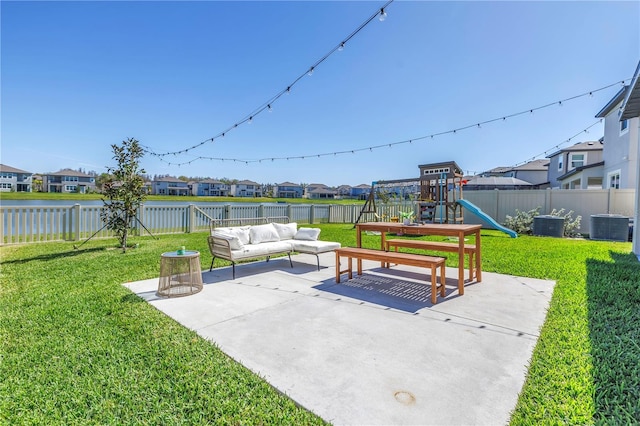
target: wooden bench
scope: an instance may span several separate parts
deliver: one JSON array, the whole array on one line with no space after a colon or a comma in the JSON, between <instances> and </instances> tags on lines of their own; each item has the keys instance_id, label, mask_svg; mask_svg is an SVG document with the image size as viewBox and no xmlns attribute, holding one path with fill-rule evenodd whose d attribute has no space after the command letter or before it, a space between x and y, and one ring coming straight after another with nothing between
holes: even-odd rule
<instances>
[{"instance_id":1,"label":"wooden bench","mask_svg":"<svg viewBox=\"0 0 640 426\"><path fill-rule=\"evenodd\" d=\"M398 252L398 247L428 250L450 252L459 252L459 243L454 243L420 240L398 239L389 239L385 242L387 251L391 250L391 248L395 248L395 252ZM464 254L469 255L469 280L473 280L474 274L474 257L476 254L476 246L472 244L464 244Z\"/></svg>"},{"instance_id":2,"label":"wooden bench","mask_svg":"<svg viewBox=\"0 0 640 426\"><path fill-rule=\"evenodd\" d=\"M426 267L431 268L431 300L433 304L437 304L437 268L440 267L440 293L441 297L445 297L445 265L446 259L442 257L438 257L414 254L359 248L346 247L344 248L335 249L336 257L336 282L340 284L340 277L342 273L347 273L350 280L352 277L352 260L357 258L357 271L358 275L362 275L362 260L380 261L386 263L402 264L411 266ZM340 270L340 257L348 257L348 269Z\"/></svg>"}]
</instances>

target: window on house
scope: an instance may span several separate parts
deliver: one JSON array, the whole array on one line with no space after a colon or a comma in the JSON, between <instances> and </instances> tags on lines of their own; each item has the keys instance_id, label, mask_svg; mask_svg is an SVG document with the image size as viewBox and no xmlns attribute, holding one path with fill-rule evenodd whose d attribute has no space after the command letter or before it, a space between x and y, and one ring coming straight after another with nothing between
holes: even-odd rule
<instances>
[{"instance_id":1,"label":"window on house","mask_svg":"<svg viewBox=\"0 0 640 426\"><path fill-rule=\"evenodd\" d=\"M570 164L572 169L575 168L584 166L585 154L571 154Z\"/></svg>"},{"instance_id":2,"label":"window on house","mask_svg":"<svg viewBox=\"0 0 640 426\"><path fill-rule=\"evenodd\" d=\"M618 172L614 172L609 175L609 188L615 189L619 189L620 187L620 173Z\"/></svg>"},{"instance_id":3,"label":"window on house","mask_svg":"<svg viewBox=\"0 0 640 426\"><path fill-rule=\"evenodd\" d=\"M558 159L558 170L561 171L563 170L563 155L561 155Z\"/></svg>"},{"instance_id":4,"label":"window on house","mask_svg":"<svg viewBox=\"0 0 640 426\"><path fill-rule=\"evenodd\" d=\"M10 183L2 183L1 186L2 189L10 189L12 188L12 184Z\"/></svg>"},{"instance_id":5,"label":"window on house","mask_svg":"<svg viewBox=\"0 0 640 426\"><path fill-rule=\"evenodd\" d=\"M65 191L68 192L75 192L77 188L77 186L73 185L65 185Z\"/></svg>"},{"instance_id":6,"label":"window on house","mask_svg":"<svg viewBox=\"0 0 640 426\"><path fill-rule=\"evenodd\" d=\"M629 124L627 119L620 121L620 132L621 134L626 132L628 130L628 126Z\"/></svg>"}]
</instances>

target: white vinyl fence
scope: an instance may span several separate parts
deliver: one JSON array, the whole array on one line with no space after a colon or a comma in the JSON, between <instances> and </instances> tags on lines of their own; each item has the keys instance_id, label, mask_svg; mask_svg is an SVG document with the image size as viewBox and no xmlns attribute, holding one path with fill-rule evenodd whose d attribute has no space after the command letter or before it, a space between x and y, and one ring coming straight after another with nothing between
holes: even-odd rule
<instances>
[{"instance_id":1,"label":"white vinyl fence","mask_svg":"<svg viewBox=\"0 0 640 426\"><path fill-rule=\"evenodd\" d=\"M304 224L323 223L356 223L364 205L302 204L248 204L204 206L189 205L141 206L138 217L132 224L139 235L202 232L208 231L210 219L228 219L287 216L290 221ZM566 212L573 210L573 217L582 216L580 232L589 234L590 216L594 214L618 214L633 217L635 190L546 190L506 191L464 191L464 198L477 206L500 223L504 222L507 215L515 216L516 210L527 211L540 207L540 214L546 214L564 208ZM8 244L53 241L77 241L90 237L99 238L114 237L105 227L100 217L101 206L83 206L76 204L66 207L55 206L23 207L0 206L0 244ZM400 204L384 204L376 201L376 213L363 213L359 222L373 221L398 215L398 211L411 211L415 209L414 203L408 201ZM464 212L464 223L483 224L482 220L468 212Z\"/></svg>"}]
</instances>

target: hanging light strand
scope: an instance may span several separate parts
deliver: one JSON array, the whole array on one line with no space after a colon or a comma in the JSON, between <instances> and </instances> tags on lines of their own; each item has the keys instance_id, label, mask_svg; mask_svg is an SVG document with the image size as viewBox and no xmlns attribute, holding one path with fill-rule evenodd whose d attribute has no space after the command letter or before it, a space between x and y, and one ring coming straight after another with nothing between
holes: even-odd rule
<instances>
[{"instance_id":1,"label":"hanging light strand","mask_svg":"<svg viewBox=\"0 0 640 426\"><path fill-rule=\"evenodd\" d=\"M510 114L445 131L403 140L360 148L337 151L294 156L270 157L255 159L226 158L218 157L199 156L187 161L179 163L165 160L161 155L160 160L170 165L179 165L190 164L198 160L224 161L248 163L260 163L264 161L287 160L291 160L304 159L313 157L318 158L328 156L333 156L347 154L353 154L366 151L371 152L378 149L385 148L390 148L400 145L407 144L426 139L431 139L449 134L455 134L463 130L476 129L482 129L483 125L499 122L522 115L531 115L531 111L536 111L558 105L562 102L566 102L587 96L591 96L592 94L620 84L620 82L616 82L606 86L564 99L533 108L529 108L520 112ZM562 143L567 143L582 133L587 131L598 123L598 121ZM623 84L627 80L622 80Z\"/></svg>"},{"instance_id":2,"label":"hanging light strand","mask_svg":"<svg viewBox=\"0 0 640 426\"><path fill-rule=\"evenodd\" d=\"M223 137L231 131L246 123L251 123L258 115L266 110L271 111L274 104L277 101L286 93L290 93L292 88L303 78L310 75L326 60L337 51L342 51L347 43L362 30L373 20L378 16L382 16L386 17L386 8L395 0L388 0L385 4L361 24L337 45L308 68L282 90L255 109L233 125L214 136L204 140L191 146L180 150L161 153L157 153L150 146L141 145L145 153L162 158L169 155L173 155L184 154L206 144L215 142L215 140Z\"/></svg>"},{"instance_id":3,"label":"hanging light strand","mask_svg":"<svg viewBox=\"0 0 640 426\"><path fill-rule=\"evenodd\" d=\"M537 159L542 156L547 157L550 153L554 153L563 146L569 143L576 138L581 135L585 133L589 133L590 129L599 124L602 123L602 119L600 119L593 123L562 142L546 150L542 153L536 155L529 159L515 164L511 166L505 166L504 169L511 169L528 163ZM465 174L472 175L476 175L485 173L488 171L477 171L467 170Z\"/></svg>"}]
</instances>

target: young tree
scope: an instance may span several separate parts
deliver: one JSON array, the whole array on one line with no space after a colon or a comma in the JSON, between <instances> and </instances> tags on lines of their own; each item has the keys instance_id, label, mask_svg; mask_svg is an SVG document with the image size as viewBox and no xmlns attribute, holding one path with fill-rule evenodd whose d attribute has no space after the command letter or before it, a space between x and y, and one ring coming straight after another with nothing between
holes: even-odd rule
<instances>
[{"instance_id":1,"label":"young tree","mask_svg":"<svg viewBox=\"0 0 640 426\"><path fill-rule=\"evenodd\" d=\"M138 165L144 153L137 140L132 138L123 141L120 147L113 143L112 148L114 154L113 158L117 163L117 167L107 167L109 176L103 184L103 199L104 207L101 213L101 217L108 229L114 231L124 253L126 249L129 230L133 227L139 206L144 200L146 192L142 175L146 172Z\"/></svg>"}]
</instances>

